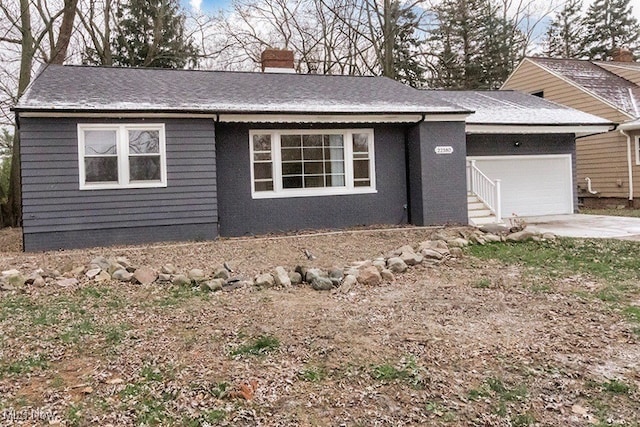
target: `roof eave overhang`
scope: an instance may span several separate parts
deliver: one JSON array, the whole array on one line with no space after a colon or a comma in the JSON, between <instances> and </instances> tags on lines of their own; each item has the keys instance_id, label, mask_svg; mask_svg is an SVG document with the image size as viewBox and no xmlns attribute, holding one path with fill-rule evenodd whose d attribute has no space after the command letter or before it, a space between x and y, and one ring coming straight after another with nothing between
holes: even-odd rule
<instances>
[{"instance_id":1,"label":"roof eave overhang","mask_svg":"<svg viewBox=\"0 0 640 427\"><path fill-rule=\"evenodd\" d=\"M592 124L583 124L549 125L499 124L478 124L468 123L465 130L469 134L574 134L578 136L583 135L588 135L608 132L615 129L615 124L604 124L600 125Z\"/></svg>"},{"instance_id":2,"label":"roof eave overhang","mask_svg":"<svg viewBox=\"0 0 640 427\"><path fill-rule=\"evenodd\" d=\"M618 125L618 129L625 131L631 131L640 130L640 120L636 120L636 121L629 122Z\"/></svg>"},{"instance_id":3,"label":"roof eave overhang","mask_svg":"<svg viewBox=\"0 0 640 427\"><path fill-rule=\"evenodd\" d=\"M370 113L348 112L331 113L305 112L228 112L179 110L120 110L38 109L15 108L14 111L21 117L88 118L210 118L218 122L231 123L414 123L422 121L464 121L472 113L467 111L408 112L374 112Z\"/></svg>"}]
</instances>

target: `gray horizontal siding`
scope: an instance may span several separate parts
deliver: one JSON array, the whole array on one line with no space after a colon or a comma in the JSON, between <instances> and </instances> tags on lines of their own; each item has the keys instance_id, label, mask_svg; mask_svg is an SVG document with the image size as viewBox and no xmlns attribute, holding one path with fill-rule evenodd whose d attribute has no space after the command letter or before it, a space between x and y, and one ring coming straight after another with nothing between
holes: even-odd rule
<instances>
[{"instance_id":1,"label":"gray horizontal siding","mask_svg":"<svg viewBox=\"0 0 640 427\"><path fill-rule=\"evenodd\" d=\"M214 239L217 235L217 223L200 223L196 224L188 224L166 225L158 224L151 227L123 227L110 229L76 230L57 232L46 231L42 232L24 232L24 245L31 250L52 250L78 248L86 247L88 242L92 242L92 246L104 246L149 243L161 241L169 241L192 240L200 241Z\"/></svg>"},{"instance_id":2,"label":"gray horizontal siding","mask_svg":"<svg viewBox=\"0 0 640 427\"><path fill-rule=\"evenodd\" d=\"M217 235L217 217L217 198L215 128L213 121L208 119L152 119L148 123L165 123L167 150L167 188L79 190L77 119L55 119L21 118L23 201L23 223L25 239L25 250L54 249L60 247L75 247L101 245L105 242L105 233L120 236L119 230L129 230L133 237L109 243L132 243L162 240L186 240L200 237L213 238ZM83 123L123 123L144 122L144 120L79 120ZM192 230L183 235L172 230ZM74 239L82 235L82 240L74 243ZM156 233L155 227L161 228L163 233Z\"/></svg>"}]
</instances>

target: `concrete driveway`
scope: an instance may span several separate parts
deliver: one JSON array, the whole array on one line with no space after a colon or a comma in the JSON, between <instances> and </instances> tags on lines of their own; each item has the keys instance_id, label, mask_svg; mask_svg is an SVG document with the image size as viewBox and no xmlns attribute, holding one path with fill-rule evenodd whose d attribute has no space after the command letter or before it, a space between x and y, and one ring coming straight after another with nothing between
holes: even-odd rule
<instances>
[{"instance_id":1,"label":"concrete driveway","mask_svg":"<svg viewBox=\"0 0 640 427\"><path fill-rule=\"evenodd\" d=\"M640 241L640 218L594 215L576 214L569 215L559 215L532 217L527 217L523 218L526 222L528 230L544 233L549 232L556 234L556 236L586 238L604 238Z\"/></svg>"}]
</instances>

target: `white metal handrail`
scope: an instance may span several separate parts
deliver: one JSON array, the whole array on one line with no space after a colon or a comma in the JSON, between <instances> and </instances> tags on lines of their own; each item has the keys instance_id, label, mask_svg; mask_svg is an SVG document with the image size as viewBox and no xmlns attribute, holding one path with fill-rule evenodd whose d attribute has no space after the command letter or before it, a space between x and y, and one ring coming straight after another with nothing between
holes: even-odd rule
<instances>
[{"instance_id":1,"label":"white metal handrail","mask_svg":"<svg viewBox=\"0 0 640 427\"><path fill-rule=\"evenodd\" d=\"M467 165L468 173L468 190L484 203L495 216L498 222L502 220L501 213L501 180L497 179L493 181L484 174L476 165L476 160L470 160Z\"/></svg>"}]
</instances>

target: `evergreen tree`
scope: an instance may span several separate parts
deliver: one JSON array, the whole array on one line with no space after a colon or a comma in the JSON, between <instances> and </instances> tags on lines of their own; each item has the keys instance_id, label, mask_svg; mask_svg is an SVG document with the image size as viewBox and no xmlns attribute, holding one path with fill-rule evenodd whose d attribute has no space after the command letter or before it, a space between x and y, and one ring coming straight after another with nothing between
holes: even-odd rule
<instances>
[{"instance_id":1,"label":"evergreen tree","mask_svg":"<svg viewBox=\"0 0 640 427\"><path fill-rule=\"evenodd\" d=\"M491 0L443 0L435 9L437 24L431 34L430 41L433 47L432 51L436 57L434 75L430 85L437 87L460 89L490 89L499 87L519 60L524 38L522 34L503 12L497 4Z\"/></svg>"},{"instance_id":2,"label":"evergreen tree","mask_svg":"<svg viewBox=\"0 0 640 427\"><path fill-rule=\"evenodd\" d=\"M583 44L586 55L589 59L604 60L611 60L614 49L624 47L633 51L637 48L640 35L640 26L636 18L632 14L632 8L629 0L595 0L588 8L584 21L585 33Z\"/></svg>"},{"instance_id":3,"label":"evergreen tree","mask_svg":"<svg viewBox=\"0 0 640 427\"><path fill-rule=\"evenodd\" d=\"M425 57L421 53L420 49L424 41L417 36L417 29L419 24L419 20L416 14L410 9L401 9L399 2L395 1L390 4L391 10L391 15L394 31L393 59L394 77L397 80L412 86L417 87L424 85L426 80L425 76L426 70L424 65L420 60Z\"/></svg>"},{"instance_id":4,"label":"evergreen tree","mask_svg":"<svg viewBox=\"0 0 640 427\"><path fill-rule=\"evenodd\" d=\"M185 36L185 17L181 10L179 0L129 0L120 4L116 14L117 24L114 38L112 42L113 58L113 65L170 68L182 68L188 65L195 66L198 58L198 50L193 41Z\"/></svg>"},{"instance_id":5,"label":"evergreen tree","mask_svg":"<svg viewBox=\"0 0 640 427\"><path fill-rule=\"evenodd\" d=\"M584 29L582 25L582 0L568 0L560 11L555 15L546 32L544 52L546 56L564 58L579 58L584 56L583 45L582 41L584 37Z\"/></svg>"}]
</instances>

